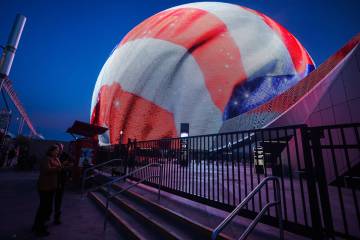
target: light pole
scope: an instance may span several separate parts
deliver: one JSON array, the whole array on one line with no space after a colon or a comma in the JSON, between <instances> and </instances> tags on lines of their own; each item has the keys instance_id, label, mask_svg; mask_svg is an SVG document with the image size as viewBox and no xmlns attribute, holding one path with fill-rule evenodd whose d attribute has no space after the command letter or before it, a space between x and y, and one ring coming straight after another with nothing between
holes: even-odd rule
<instances>
[{"instance_id":1,"label":"light pole","mask_svg":"<svg viewBox=\"0 0 360 240\"><path fill-rule=\"evenodd\" d=\"M189 129L189 123L181 123L180 128L180 138L181 136L180 143L180 148L181 158L180 162L181 166L187 166L188 164L188 150L189 148L188 143Z\"/></svg>"},{"instance_id":2,"label":"light pole","mask_svg":"<svg viewBox=\"0 0 360 240\"><path fill-rule=\"evenodd\" d=\"M0 61L0 91L3 86L3 82L4 82L6 77L10 75L9 74L15 55L20 39L23 30L25 25L26 19L27 18L21 15L19 13L16 17L15 21L8 39L7 45L3 48L3 52Z\"/></svg>"},{"instance_id":3,"label":"light pole","mask_svg":"<svg viewBox=\"0 0 360 240\"><path fill-rule=\"evenodd\" d=\"M122 144L123 136L124 133L122 129L120 132L119 140L119 144Z\"/></svg>"}]
</instances>

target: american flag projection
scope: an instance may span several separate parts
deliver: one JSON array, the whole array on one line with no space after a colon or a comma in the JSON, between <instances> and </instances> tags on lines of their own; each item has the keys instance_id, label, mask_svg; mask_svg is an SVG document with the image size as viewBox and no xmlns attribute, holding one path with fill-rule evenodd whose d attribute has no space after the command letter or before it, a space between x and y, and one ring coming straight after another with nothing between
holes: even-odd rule
<instances>
[{"instance_id":1,"label":"american flag projection","mask_svg":"<svg viewBox=\"0 0 360 240\"><path fill-rule=\"evenodd\" d=\"M258 107L284 92L296 84L314 69L314 64L308 53L295 37L283 27L262 13L243 7L225 3L204 2L181 5L161 12L145 20L129 32L116 47L104 65L98 77L93 94L91 108L91 123L107 127L110 130L99 138L101 144L118 143L121 130L124 134L123 139L134 138L140 140L145 140L179 136L181 122L190 123L190 134L195 135L218 132L224 122Z\"/></svg>"}]
</instances>

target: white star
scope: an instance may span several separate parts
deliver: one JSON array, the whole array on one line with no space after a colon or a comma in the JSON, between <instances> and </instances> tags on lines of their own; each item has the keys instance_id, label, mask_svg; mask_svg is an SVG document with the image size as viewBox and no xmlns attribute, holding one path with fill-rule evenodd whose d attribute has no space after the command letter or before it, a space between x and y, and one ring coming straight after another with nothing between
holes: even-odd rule
<instances>
[{"instance_id":1,"label":"white star","mask_svg":"<svg viewBox=\"0 0 360 240\"><path fill-rule=\"evenodd\" d=\"M114 105L117 109L118 108L120 107L120 101L119 100L115 100Z\"/></svg>"}]
</instances>

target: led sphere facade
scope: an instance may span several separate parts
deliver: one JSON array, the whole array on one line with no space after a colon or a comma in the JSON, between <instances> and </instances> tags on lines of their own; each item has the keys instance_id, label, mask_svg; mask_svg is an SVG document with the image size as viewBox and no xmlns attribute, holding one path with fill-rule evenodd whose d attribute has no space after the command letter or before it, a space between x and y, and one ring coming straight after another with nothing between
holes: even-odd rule
<instances>
[{"instance_id":1,"label":"led sphere facade","mask_svg":"<svg viewBox=\"0 0 360 240\"><path fill-rule=\"evenodd\" d=\"M224 122L258 107L292 87L314 69L314 64L308 53L295 37L283 27L262 13L237 5L214 2L204 2L187 4L165 10L145 20L129 32L116 47L104 65L98 77L93 94L91 108L91 122L109 128L108 132L99 138L101 144L117 144L122 130L124 139L133 138L140 140L158 139L179 136L180 123L190 123L190 135L217 133Z\"/></svg>"}]
</instances>

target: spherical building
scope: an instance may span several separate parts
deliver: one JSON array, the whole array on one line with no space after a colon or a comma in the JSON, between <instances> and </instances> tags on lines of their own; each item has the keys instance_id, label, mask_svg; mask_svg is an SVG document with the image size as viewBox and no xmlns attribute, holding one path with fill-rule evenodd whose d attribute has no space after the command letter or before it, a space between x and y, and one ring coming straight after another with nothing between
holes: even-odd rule
<instances>
[{"instance_id":1,"label":"spherical building","mask_svg":"<svg viewBox=\"0 0 360 240\"><path fill-rule=\"evenodd\" d=\"M91 123L107 127L109 131L100 138L101 144L118 143L120 131L124 132L123 139L132 138L144 140L179 136L180 123L190 123L190 135L208 134L218 132L223 122L260 106L293 86L314 68L314 63L300 42L283 27L265 15L250 9L231 4L214 2L203 2L182 5L161 12L145 20L128 33L113 51L100 72L94 90L91 107Z\"/></svg>"}]
</instances>

